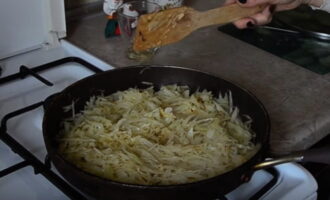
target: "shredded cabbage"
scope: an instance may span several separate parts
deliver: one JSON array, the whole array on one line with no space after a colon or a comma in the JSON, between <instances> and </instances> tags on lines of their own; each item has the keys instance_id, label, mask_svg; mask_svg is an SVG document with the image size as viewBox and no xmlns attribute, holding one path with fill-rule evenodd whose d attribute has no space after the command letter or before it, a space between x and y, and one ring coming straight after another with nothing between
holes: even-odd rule
<instances>
[{"instance_id":1,"label":"shredded cabbage","mask_svg":"<svg viewBox=\"0 0 330 200\"><path fill-rule=\"evenodd\" d=\"M127 183L149 185L161 185L180 184L198 181L219 175L235 168L250 159L257 151L259 147L250 141L256 136L250 129L251 120L244 124L239 118L238 109L233 106L230 92L223 96L220 94L218 98L214 98L211 92L205 90L191 94L187 86L168 85L161 87L159 91L154 91L153 87L146 89L140 89L132 88L106 96L92 97L87 103L83 111L64 121L64 127L58 139L60 143L59 152L69 161L87 172L116 181Z\"/></svg>"}]
</instances>

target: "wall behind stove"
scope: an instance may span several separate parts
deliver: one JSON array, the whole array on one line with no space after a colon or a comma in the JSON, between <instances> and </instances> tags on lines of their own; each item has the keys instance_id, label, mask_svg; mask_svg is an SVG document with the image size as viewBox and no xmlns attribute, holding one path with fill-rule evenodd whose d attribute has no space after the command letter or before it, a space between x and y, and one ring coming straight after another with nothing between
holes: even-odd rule
<instances>
[{"instance_id":1,"label":"wall behind stove","mask_svg":"<svg viewBox=\"0 0 330 200\"><path fill-rule=\"evenodd\" d=\"M89 4L99 2L103 2L103 0L65 0L65 3L66 9L70 9L77 8L83 6L85 6Z\"/></svg>"},{"instance_id":2,"label":"wall behind stove","mask_svg":"<svg viewBox=\"0 0 330 200\"><path fill-rule=\"evenodd\" d=\"M103 13L103 0L65 0L65 4L66 16L67 25L72 21L80 20L87 16L97 13Z\"/></svg>"}]
</instances>

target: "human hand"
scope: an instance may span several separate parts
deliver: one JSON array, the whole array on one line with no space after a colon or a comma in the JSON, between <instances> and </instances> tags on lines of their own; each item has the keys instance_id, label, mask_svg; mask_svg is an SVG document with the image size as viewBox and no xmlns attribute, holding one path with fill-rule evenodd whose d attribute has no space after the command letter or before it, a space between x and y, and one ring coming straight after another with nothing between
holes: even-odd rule
<instances>
[{"instance_id":1,"label":"human hand","mask_svg":"<svg viewBox=\"0 0 330 200\"><path fill-rule=\"evenodd\" d=\"M272 18L274 12L294 9L302 4L307 4L312 6L319 7L323 4L323 0L226 0L225 5L236 3L243 7L252 7L263 4L269 4L262 11L252 16L238 20L233 23L237 28L242 29L249 27L253 27L257 25L263 25L271 22Z\"/></svg>"}]
</instances>

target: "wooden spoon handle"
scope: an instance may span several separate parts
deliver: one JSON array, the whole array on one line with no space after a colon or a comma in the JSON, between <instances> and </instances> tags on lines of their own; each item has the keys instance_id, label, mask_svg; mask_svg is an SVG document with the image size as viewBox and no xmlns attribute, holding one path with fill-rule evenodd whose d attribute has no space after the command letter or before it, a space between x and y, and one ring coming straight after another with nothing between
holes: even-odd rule
<instances>
[{"instance_id":1,"label":"wooden spoon handle","mask_svg":"<svg viewBox=\"0 0 330 200\"><path fill-rule=\"evenodd\" d=\"M202 12L200 12L197 16L198 19L196 19L198 28L199 27L201 27L213 25L230 23L237 20L242 18L251 16L257 13L262 11L266 6L267 5L262 5L250 8L244 8L240 6L237 4L232 4L230 5L221 7Z\"/></svg>"}]
</instances>

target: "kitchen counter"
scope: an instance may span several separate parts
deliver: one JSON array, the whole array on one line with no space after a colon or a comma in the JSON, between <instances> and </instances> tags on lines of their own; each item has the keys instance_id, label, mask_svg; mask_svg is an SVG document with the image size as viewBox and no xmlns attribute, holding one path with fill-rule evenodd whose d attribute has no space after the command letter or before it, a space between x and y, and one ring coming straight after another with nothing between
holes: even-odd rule
<instances>
[{"instance_id":1,"label":"kitchen counter","mask_svg":"<svg viewBox=\"0 0 330 200\"><path fill-rule=\"evenodd\" d=\"M275 154L284 154L294 151L307 149L330 133L330 76L317 74L266 52L218 31L216 26L198 30L180 42L161 48L151 60L142 64L172 65L198 69L215 75L242 86L254 93L262 102L268 111L271 119L271 151ZM76 45L116 67L122 67L141 64L126 58L126 53L127 46L123 46L120 36L106 39L103 32L107 20L103 12L98 12L90 15L78 21L68 22L68 40ZM201 10L209 9L222 4L217 0L211 0L205 5L204 1L188 1L192 7Z\"/></svg>"}]
</instances>

